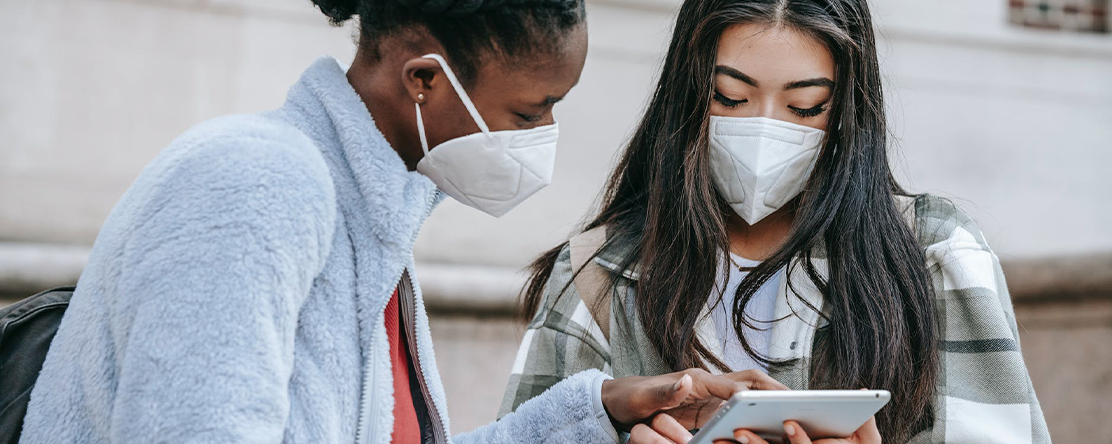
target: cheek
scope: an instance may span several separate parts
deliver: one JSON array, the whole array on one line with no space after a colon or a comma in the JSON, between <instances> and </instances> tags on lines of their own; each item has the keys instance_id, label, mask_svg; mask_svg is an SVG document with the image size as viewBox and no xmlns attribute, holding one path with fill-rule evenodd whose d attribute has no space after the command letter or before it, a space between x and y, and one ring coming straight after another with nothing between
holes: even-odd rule
<instances>
[{"instance_id":1,"label":"cheek","mask_svg":"<svg viewBox=\"0 0 1112 444\"><path fill-rule=\"evenodd\" d=\"M709 110L709 115L713 116L728 117L735 117L739 118L748 117L758 117L755 110L756 108L747 104L734 107L728 107L714 100L712 100Z\"/></svg>"},{"instance_id":2,"label":"cheek","mask_svg":"<svg viewBox=\"0 0 1112 444\"><path fill-rule=\"evenodd\" d=\"M430 149L450 140L481 131L478 126L466 111L462 104L442 107L435 107L430 104L423 108L425 130Z\"/></svg>"},{"instance_id":3,"label":"cheek","mask_svg":"<svg viewBox=\"0 0 1112 444\"><path fill-rule=\"evenodd\" d=\"M824 131L828 131L830 119L830 112L828 111L821 115L816 117L817 122L814 122L811 126L814 128L819 129Z\"/></svg>"}]
</instances>

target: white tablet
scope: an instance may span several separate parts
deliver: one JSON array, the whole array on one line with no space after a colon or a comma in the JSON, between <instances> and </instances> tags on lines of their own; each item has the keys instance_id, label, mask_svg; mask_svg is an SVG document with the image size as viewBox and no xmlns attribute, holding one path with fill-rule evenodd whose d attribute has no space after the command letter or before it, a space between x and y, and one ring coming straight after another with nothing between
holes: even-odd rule
<instances>
[{"instance_id":1,"label":"white tablet","mask_svg":"<svg viewBox=\"0 0 1112 444\"><path fill-rule=\"evenodd\" d=\"M797 421L812 440L827 438L844 438L850 436L890 400L890 392L883 390L841 390L759 391L753 390L736 393L694 437L690 444L710 444L719 439L733 440L734 429L748 429L759 436L779 439L783 434L783 422L789 420Z\"/></svg>"}]
</instances>

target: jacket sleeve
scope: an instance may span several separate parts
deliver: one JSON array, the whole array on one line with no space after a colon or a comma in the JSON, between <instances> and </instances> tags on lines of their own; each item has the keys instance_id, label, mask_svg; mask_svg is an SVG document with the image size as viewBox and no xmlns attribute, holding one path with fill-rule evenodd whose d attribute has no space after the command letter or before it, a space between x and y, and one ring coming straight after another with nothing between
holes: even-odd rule
<instances>
[{"instance_id":1,"label":"jacket sleeve","mask_svg":"<svg viewBox=\"0 0 1112 444\"><path fill-rule=\"evenodd\" d=\"M458 444L484 443L497 444L521 444L547 442L558 443L617 443L617 436L612 428L608 431L602 421L610 421L603 410L601 418L592 403L593 393L597 389L596 381L607 376L597 370L587 370L556 383L541 394L523 403L513 412L501 418L496 422L465 434L457 435L453 440Z\"/></svg>"},{"instance_id":2,"label":"jacket sleeve","mask_svg":"<svg viewBox=\"0 0 1112 444\"><path fill-rule=\"evenodd\" d=\"M609 346L599 327L571 283L573 274L570 259L570 252L566 247L560 254L546 285L544 297L533 319L527 328L514 363L509 382L498 416L502 417L512 412L527 401L541 394L566 378L588 369L596 369L610 374L610 359Z\"/></svg>"},{"instance_id":3,"label":"jacket sleeve","mask_svg":"<svg viewBox=\"0 0 1112 444\"><path fill-rule=\"evenodd\" d=\"M116 351L118 385L113 402L109 434L112 442L281 442L289 409L288 384L292 370L298 312L326 258L335 220L333 188L324 161L310 153L313 144L303 135L290 129L258 128L259 122L237 121L236 136L182 136L170 162L144 189L143 209L131 224L118 281L119 302L112 310L111 332Z\"/></svg>"},{"instance_id":4,"label":"jacket sleeve","mask_svg":"<svg viewBox=\"0 0 1112 444\"><path fill-rule=\"evenodd\" d=\"M949 202L934 198L919 204L919 232L928 239L925 253L934 288L937 319L941 334L939 383L934 408L934 422L931 428L918 434L910 441L955 444L976 443L980 444L1003 443L1022 444L1051 442L1043 414L1031 382L1020 348L1018 331L1013 308L999 260L989 247L981 231L973 221Z\"/></svg>"}]
</instances>

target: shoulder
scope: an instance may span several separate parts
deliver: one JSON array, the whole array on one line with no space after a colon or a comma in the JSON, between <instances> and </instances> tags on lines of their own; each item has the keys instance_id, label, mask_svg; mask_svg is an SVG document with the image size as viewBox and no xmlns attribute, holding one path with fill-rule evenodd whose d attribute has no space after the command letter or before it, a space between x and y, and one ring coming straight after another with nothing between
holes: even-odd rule
<instances>
[{"instance_id":1,"label":"shoulder","mask_svg":"<svg viewBox=\"0 0 1112 444\"><path fill-rule=\"evenodd\" d=\"M252 180L274 174L288 174L293 179L305 179L315 183L296 182L296 185L319 185L308 190L317 191L325 185L331 185L331 178L323 157L315 143L297 128L287 123L260 115L234 115L217 118L200 124L188 130L172 143L160 157L164 157L178 169L219 181Z\"/></svg>"},{"instance_id":2,"label":"shoulder","mask_svg":"<svg viewBox=\"0 0 1112 444\"><path fill-rule=\"evenodd\" d=\"M237 115L214 119L195 126L177 138L142 173L124 199L125 212L134 217L133 235L169 235L181 230L202 232L237 226L250 228L252 233L266 234L267 242L278 242L282 239L292 244L320 243L331 236L336 216L335 190L328 167L312 140L292 126L260 115Z\"/></svg>"},{"instance_id":3,"label":"shoulder","mask_svg":"<svg viewBox=\"0 0 1112 444\"><path fill-rule=\"evenodd\" d=\"M949 199L929 194L922 194L915 198L916 229L919 242L924 248L929 248L943 244L958 242L972 243L987 250L988 246L983 233L974 218L956 204Z\"/></svg>"},{"instance_id":4,"label":"shoulder","mask_svg":"<svg viewBox=\"0 0 1112 444\"><path fill-rule=\"evenodd\" d=\"M936 291L943 295L952 295L958 290L958 300L968 303L978 303L981 299L970 297L974 294L992 294L998 296L985 299L991 301L992 306L998 308L1000 303L997 298L1008 298L998 258L989 245L974 219L950 200L924 194L917 199L917 218L920 241L924 247L924 255L931 274L936 276Z\"/></svg>"},{"instance_id":5,"label":"shoulder","mask_svg":"<svg viewBox=\"0 0 1112 444\"><path fill-rule=\"evenodd\" d=\"M163 194L205 199L215 203L248 199L261 199L276 206L273 210L306 211L330 219L335 193L329 169L315 143L299 130L291 125L259 115L233 115L214 119L195 126L176 139L142 174Z\"/></svg>"},{"instance_id":6,"label":"shoulder","mask_svg":"<svg viewBox=\"0 0 1112 444\"><path fill-rule=\"evenodd\" d=\"M563 319L571 319L577 307L582 302L574 286L574 271L571 258L571 249L569 244L565 244L559 253L545 284L542 300L538 307L538 311L529 324L529 328L538 328Z\"/></svg>"}]
</instances>

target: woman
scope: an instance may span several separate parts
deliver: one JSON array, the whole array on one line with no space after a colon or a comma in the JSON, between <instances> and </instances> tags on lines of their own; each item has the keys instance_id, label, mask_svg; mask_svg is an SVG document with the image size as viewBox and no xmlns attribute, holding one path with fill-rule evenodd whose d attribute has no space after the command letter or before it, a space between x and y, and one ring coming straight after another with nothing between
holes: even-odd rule
<instances>
[{"instance_id":1,"label":"woman","mask_svg":"<svg viewBox=\"0 0 1112 444\"><path fill-rule=\"evenodd\" d=\"M869 9L864 0L688 0L682 5L658 86L642 120L610 180L599 212L574 239L545 253L535 262L522 309L530 323L501 413L507 413L561 377L594 367L618 376L652 375L693 366L721 372L760 368L790 388L888 389L894 400L849 441L1009 443L1050 442L1045 423L1020 353L1014 316L998 261L974 222L945 199L907 194L894 180L887 157L885 108ZM788 421L784 429L791 442L809 442L799 425ZM744 429L737 436L740 442L765 442ZM661 438L654 431L639 428L641 438ZM666 438L682 442L687 432L674 432ZM603 288L601 296L584 288Z\"/></svg>"},{"instance_id":2,"label":"woman","mask_svg":"<svg viewBox=\"0 0 1112 444\"><path fill-rule=\"evenodd\" d=\"M587 38L582 0L451 1L447 0L315 0L335 24L360 16L361 36L355 61L346 73L331 57L316 61L290 90L285 106L272 112L216 119L186 132L149 165L106 220L33 392L22 442L152 442L443 443L450 436L444 400L414 267L412 247L419 228L444 192L489 214L500 215L548 183L557 132L551 108L576 84L584 64ZM572 442L614 442L614 426L636 423L659 411L718 400L762 381L759 376L716 377L697 370L654 378L610 379L596 369L576 374L497 423L456 438L460 442L526 443L549 439Z\"/></svg>"}]
</instances>

